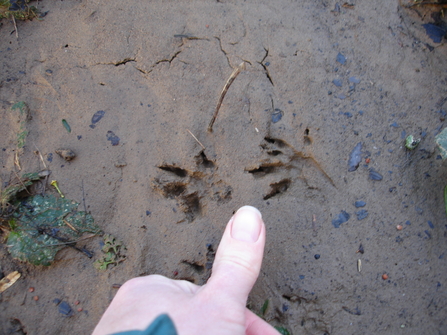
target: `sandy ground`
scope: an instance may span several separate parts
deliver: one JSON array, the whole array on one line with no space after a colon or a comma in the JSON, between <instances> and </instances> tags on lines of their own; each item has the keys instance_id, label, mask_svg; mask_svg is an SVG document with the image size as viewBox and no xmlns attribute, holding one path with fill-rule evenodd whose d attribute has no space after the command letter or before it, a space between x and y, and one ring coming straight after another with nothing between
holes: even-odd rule
<instances>
[{"instance_id":1,"label":"sandy ground","mask_svg":"<svg viewBox=\"0 0 447 335\"><path fill-rule=\"evenodd\" d=\"M17 119L9 109L14 102L25 101L31 110L26 147L20 157L23 173L44 169L35 151L37 146L66 197L81 202L85 195L86 205L103 231L119 238L127 246L126 261L102 273L92 266L100 254L100 236L85 244L96 253L92 260L68 247L60 252L51 267L33 267L11 259L4 243L0 247L0 264L3 275L18 269L23 278L0 296L0 334L86 334L91 332L116 292L113 286L136 276L156 273L203 284L209 276L212 260L226 222L237 208L248 203L261 209L267 226L267 242L262 272L249 300L250 307L257 312L267 298L271 301L265 317L274 325L284 326L293 334L447 334L447 221L442 197L447 174L433 138L444 127L447 96L447 46L431 41L421 24L434 21L430 15L403 8L395 1L354 0L349 7L332 0L274 1L176 1L39 1L40 10L50 12L41 20L18 22L18 39L12 23L4 19L0 25L1 185L14 179ZM246 67L229 89L211 133L207 131L221 89L234 68L245 60ZM362 161L356 171L348 172L349 155L358 143L362 143ZM60 147L74 150L78 157L68 164L53 152ZM414 152L407 152L403 145L406 134L423 138ZM67 302L76 313L65 318L53 302L56 298ZM99 110L106 112L95 128L90 128L92 116ZM369 179L370 169L383 175L381 182ZM336 220L345 211L350 219L338 226ZM60 120L66 119L73 130L68 134ZM357 200L367 203L362 209L353 206ZM188 130L204 145L203 150ZM360 273L357 268L359 258L363 265ZM111 141L112 132L120 142ZM357 253L361 244L365 253Z\"/></svg>"}]
</instances>

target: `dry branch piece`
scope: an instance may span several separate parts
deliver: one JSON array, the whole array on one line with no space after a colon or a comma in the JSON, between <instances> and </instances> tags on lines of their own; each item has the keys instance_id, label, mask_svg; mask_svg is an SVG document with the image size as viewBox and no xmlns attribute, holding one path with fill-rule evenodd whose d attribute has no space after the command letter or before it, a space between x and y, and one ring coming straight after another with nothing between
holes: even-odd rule
<instances>
[{"instance_id":1,"label":"dry branch piece","mask_svg":"<svg viewBox=\"0 0 447 335\"><path fill-rule=\"evenodd\" d=\"M235 68L224 86L224 87L221 93L217 104L216 109L208 127L208 132L212 132L212 128L224 98L230 86L236 78L241 71L245 70L245 62L242 62L239 66Z\"/></svg>"}]
</instances>

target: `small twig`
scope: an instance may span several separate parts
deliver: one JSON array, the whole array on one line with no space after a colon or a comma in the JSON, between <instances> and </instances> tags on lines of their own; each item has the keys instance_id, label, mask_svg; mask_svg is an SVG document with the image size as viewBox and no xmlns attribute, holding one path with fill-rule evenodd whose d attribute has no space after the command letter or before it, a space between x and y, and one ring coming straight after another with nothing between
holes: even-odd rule
<instances>
[{"instance_id":1,"label":"small twig","mask_svg":"<svg viewBox=\"0 0 447 335\"><path fill-rule=\"evenodd\" d=\"M14 15L12 15L12 18L15 30L16 37L17 39L19 38L17 24L16 26L16 21Z\"/></svg>"},{"instance_id":2,"label":"small twig","mask_svg":"<svg viewBox=\"0 0 447 335\"><path fill-rule=\"evenodd\" d=\"M37 153L39 156L43 164L45 170L48 170L47 166L40 151L38 147L34 144L35 147L37 151Z\"/></svg>"},{"instance_id":3,"label":"small twig","mask_svg":"<svg viewBox=\"0 0 447 335\"><path fill-rule=\"evenodd\" d=\"M241 71L245 70L245 62L242 62L239 66L234 69L224 86L223 90L221 92L215 111L213 116L209 124L208 128L208 132L212 132L212 128L215 121L224 98L230 86L236 78Z\"/></svg>"},{"instance_id":4,"label":"small twig","mask_svg":"<svg viewBox=\"0 0 447 335\"><path fill-rule=\"evenodd\" d=\"M22 186L23 186L26 191L30 196L31 194L28 190L26 186L21 179L17 173L17 172L14 171L14 173Z\"/></svg>"},{"instance_id":5,"label":"small twig","mask_svg":"<svg viewBox=\"0 0 447 335\"><path fill-rule=\"evenodd\" d=\"M189 129L186 129L191 135L198 143L205 151L206 148L205 147L197 138Z\"/></svg>"},{"instance_id":6,"label":"small twig","mask_svg":"<svg viewBox=\"0 0 447 335\"><path fill-rule=\"evenodd\" d=\"M61 243L52 244L50 245L46 245L42 246L42 248L45 247L60 246L64 245L68 245L82 241L96 236L96 234L91 234L87 236L79 239L77 240ZM53 235L52 237L54 237Z\"/></svg>"},{"instance_id":7,"label":"small twig","mask_svg":"<svg viewBox=\"0 0 447 335\"><path fill-rule=\"evenodd\" d=\"M74 227L67 221L64 219L63 220L63 221L67 226L73 230L73 231L78 232L78 230Z\"/></svg>"},{"instance_id":8,"label":"small twig","mask_svg":"<svg viewBox=\"0 0 447 335\"><path fill-rule=\"evenodd\" d=\"M14 158L14 163L17 167L20 172L22 169L20 165L19 156L18 152L16 150Z\"/></svg>"}]
</instances>

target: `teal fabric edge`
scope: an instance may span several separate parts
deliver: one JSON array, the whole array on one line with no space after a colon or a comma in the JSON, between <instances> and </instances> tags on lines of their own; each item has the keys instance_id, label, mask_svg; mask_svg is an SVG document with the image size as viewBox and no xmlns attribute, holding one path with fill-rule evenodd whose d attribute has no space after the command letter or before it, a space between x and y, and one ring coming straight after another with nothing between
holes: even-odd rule
<instances>
[{"instance_id":1,"label":"teal fabric edge","mask_svg":"<svg viewBox=\"0 0 447 335\"><path fill-rule=\"evenodd\" d=\"M147 329L143 330L133 330L116 333L111 335L178 335L175 326L170 317L166 314L161 314L151 323Z\"/></svg>"}]
</instances>

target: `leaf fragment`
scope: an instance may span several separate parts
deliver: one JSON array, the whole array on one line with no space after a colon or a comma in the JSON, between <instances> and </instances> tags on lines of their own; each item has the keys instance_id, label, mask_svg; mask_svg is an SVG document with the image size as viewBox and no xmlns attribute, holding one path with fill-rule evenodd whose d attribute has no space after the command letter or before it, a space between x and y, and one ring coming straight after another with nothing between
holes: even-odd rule
<instances>
[{"instance_id":1,"label":"leaf fragment","mask_svg":"<svg viewBox=\"0 0 447 335\"><path fill-rule=\"evenodd\" d=\"M21 275L18 271L16 271L9 273L9 274L0 280L0 293L4 292L4 291L10 287L19 279Z\"/></svg>"}]
</instances>

